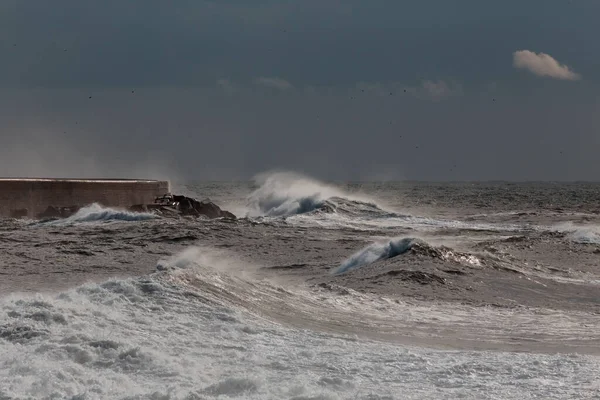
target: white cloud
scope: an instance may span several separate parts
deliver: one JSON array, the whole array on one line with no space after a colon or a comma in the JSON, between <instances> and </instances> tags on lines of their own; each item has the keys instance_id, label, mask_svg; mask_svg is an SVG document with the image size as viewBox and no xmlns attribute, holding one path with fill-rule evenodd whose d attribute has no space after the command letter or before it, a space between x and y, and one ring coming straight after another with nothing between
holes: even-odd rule
<instances>
[{"instance_id":1,"label":"white cloud","mask_svg":"<svg viewBox=\"0 0 600 400\"><path fill-rule=\"evenodd\" d=\"M538 76L567 80L577 80L581 78L581 76L573 71L566 65L562 65L555 59L549 55L544 53L537 53L527 50L521 50L513 53L513 66L516 68L525 69Z\"/></svg>"},{"instance_id":2,"label":"white cloud","mask_svg":"<svg viewBox=\"0 0 600 400\"><path fill-rule=\"evenodd\" d=\"M275 77L261 77L254 80L255 84L264 86L281 90L293 89L293 85L289 82L283 79Z\"/></svg>"}]
</instances>

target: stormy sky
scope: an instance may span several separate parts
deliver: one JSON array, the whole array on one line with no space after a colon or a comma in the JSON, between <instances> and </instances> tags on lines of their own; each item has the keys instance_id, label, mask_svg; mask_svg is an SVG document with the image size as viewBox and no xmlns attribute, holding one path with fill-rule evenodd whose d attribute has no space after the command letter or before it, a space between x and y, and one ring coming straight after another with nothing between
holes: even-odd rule
<instances>
[{"instance_id":1,"label":"stormy sky","mask_svg":"<svg viewBox=\"0 0 600 400\"><path fill-rule=\"evenodd\" d=\"M0 2L0 176L137 177L200 180L246 179L270 169L291 170L329 180L597 180L600 163L600 4L597 0L493 1L469 0L346 0L173 0L108 0L93 2L74 0L4 0Z\"/></svg>"}]
</instances>

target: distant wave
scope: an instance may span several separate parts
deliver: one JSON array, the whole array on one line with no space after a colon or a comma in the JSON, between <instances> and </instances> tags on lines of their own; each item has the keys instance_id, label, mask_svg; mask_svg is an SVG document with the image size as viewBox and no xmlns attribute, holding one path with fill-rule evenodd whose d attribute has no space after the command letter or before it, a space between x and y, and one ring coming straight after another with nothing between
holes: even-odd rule
<instances>
[{"instance_id":1,"label":"distant wave","mask_svg":"<svg viewBox=\"0 0 600 400\"><path fill-rule=\"evenodd\" d=\"M600 229L596 228L591 228L587 229L579 229L572 233L571 236L573 240L578 243L587 244L600 244Z\"/></svg>"},{"instance_id":2,"label":"distant wave","mask_svg":"<svg viewBox=\"0 0 600 400\"><path fill-rule=\"evenodd\" d=\"M568 234L568 238L572 241L577 243L586 244L600 244L600 226L594 225L577 225L573 223L567 222L569 223L564 223L557 226L558 231L563 232Z\"/></svg>"},{"instance_id":3,"label":"distant wave","mask_svg":"<svg viewBox=\"0 0 600 400\"><path fill-rule=\"evenodd\" d=\"M381 243L373 243L345 260L340 266L333 271L333 274L341 274L371 263L381 260L392 258L407 252L413 245L417 239L411 238L401 238L399 239L393 239L387 242Z\"/></svg>"},{"instance_id":4,"label":"distant wave","mask_svg":"<svg viewBox=\"0 0 600 400\"><path fill-rule=\"evenodd\" d=\"M78 223L112 221L128 221L126 222L141 221L160 218L157 215L149 213L142 213L132 212L103 207L95 203L88 206L84 207L68 218L46 222L46 224L61 225L66 225Z\"/></svg>"},{"instance_id":5,"label":"distant wave","mask_svg":"<svg viewBox=\"0 0 600 400\"><path fill-rule=\"evenodd\" d=\"M388 214L372 202L344 193L341 189L298 174L286 172L278 172L257 177L260 187L249 196L248 203L248 216L253 217L265 216L270 217L286 217L313 212L337 212L353 214L365 213Z\"/></svg>"}]
</instances>

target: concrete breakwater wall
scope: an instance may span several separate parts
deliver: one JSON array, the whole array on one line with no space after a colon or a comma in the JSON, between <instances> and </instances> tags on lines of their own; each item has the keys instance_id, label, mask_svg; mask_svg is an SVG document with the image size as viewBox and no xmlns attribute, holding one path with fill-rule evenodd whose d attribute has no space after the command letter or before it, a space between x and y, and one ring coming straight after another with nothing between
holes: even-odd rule
<instances>
[{"instance_id":1,"label":"concrete breakwater wall","mask_svg":"<svg viewBox=\"0 0 600 400\"><path fill-rule=\"evenodd\" d=\"M110 207L129 207L133 205L153 203L155 198L169 192L169 181L115 179L90 180L78 179L34 179L0 178L0 217L24 217L35 218L49 207L80 207L95 203Z\"/></svg>"}]
</instances>

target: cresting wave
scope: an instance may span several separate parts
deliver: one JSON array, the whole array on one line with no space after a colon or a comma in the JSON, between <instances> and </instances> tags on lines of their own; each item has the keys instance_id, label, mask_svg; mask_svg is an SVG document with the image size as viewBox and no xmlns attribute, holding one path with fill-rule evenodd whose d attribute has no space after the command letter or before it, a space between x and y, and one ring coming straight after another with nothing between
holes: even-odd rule
<instances>
[{"instance_id":1,"label":"cresting wave","mask_svg":"<svg viewBox=\"0 0 600 400\"><path fill-rule=\"evenodd\" d=\"M557 225L556 228L559 232L567 233L569 238L574 242L582 244L600 244L600 227L596 225L578 225L570 222Z\"/></svg>"},{"instance_id":2,"label":"cresting wave","mask_svg":"<svg viewBox=\"0 0 600 400\"><path fill-rule=\"evenodd\" d=\"M442 228L476 230L504 230L519 231L531 228L520 225L504 225L480 223L473 223L416 216L387 210L368 196L347 193L339 188L299 174L286 172L278 172L257 176L256 181L259 187L247 199L246 216L252 218L270 217L275 218L285 218L288 222L301 225L318 226L331 229L348 228L359 230L410 228L429 230Z\"/></svg>"},{"instance_id":3,"label":"cresting wave","mask_svg":"<svg viewBox=\"0 0 600 400\"><path fill-rule=\"evenodd\" d=\"M371 263L381 260L395 257L405 253L412 247L416 240L413 238L401 238L397 239L393 239L387 242L379 243L374 243L356 253L343 262L340 266L333 270L332 274L341 274Z\"/></svg>"},{"instance_id":4,"label":"cresting wave","mask_svg":"<svg viewBox=\"0 0 600 400\"><path fill-rule=\"evenodd\" d=\"M71 216L64 219L42 222L43 224L58 225L70 225L80 223L98 222L119 221L130 222L150 220L160 218L157 215L149 213L142 213L132 212L103 207L97 203L81 208L81 209Z\"/></svg>"},{"instance_id":5,"label":"cresting wave","mask_svg":"<svg viewBox=\"0 0 600 400\"><path fill-rule=\"evenodd\" d=\"M363 197L352 196L335 187L298 174L285 172L279 172L257 176L256 181L259 186L248 198L248 217L286 217L313 212L335 212L349 214L389 214L373 202Z\"/></svg>"},{"instance_id":6,"label":"cresting wave","mask_svg":"<svg viewBox=\"0 0 600 400\"><path fill-rule=\"evenodd\" d=\"M457 252L447 247L443 247L437 248L418 238L395 238L388 241L378 242L372 244L364 248L347 259L339 266L332 271L333 275L342 274L351 271L360 267L374 263L378 261L396 257L406 253L411 250L417 250L418 253L432 257L436 257L442 260L448 260L472 266L481 266L482 260L475 255Z\"/></svg>"}]
</instances>

